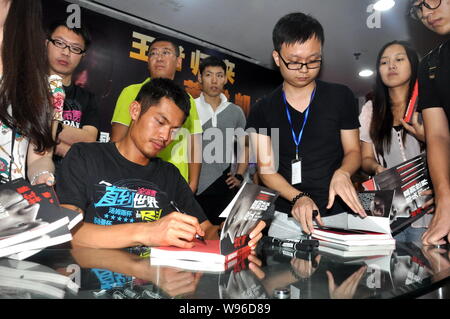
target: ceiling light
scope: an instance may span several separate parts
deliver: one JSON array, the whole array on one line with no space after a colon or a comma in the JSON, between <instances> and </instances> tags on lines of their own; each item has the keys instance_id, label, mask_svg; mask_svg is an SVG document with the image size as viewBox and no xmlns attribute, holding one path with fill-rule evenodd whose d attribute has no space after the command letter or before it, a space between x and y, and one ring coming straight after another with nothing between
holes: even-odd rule
<instances>
[{"instance_id":1,"label":"ceiling light","mask_svg":"<svg viewBox=\"0 0 450 319\"><path fill-rule=\"evenodd\" d=\"M395 5L395 1L393 0L378 0L374 5L374 9L378 11L385 11L390 9Z\"/></svg>"},{"instance_id":2,"label":"ceiling light","mask_svg":"<svg viewBox=\"0 0 450 319\"><path fill-rule=\"evenodd\" d=\"M373 71L369 69L365 69L361 71L360 70L359 75L361 77L369 77L373 75Z\"/></svg>"}]
</instances>

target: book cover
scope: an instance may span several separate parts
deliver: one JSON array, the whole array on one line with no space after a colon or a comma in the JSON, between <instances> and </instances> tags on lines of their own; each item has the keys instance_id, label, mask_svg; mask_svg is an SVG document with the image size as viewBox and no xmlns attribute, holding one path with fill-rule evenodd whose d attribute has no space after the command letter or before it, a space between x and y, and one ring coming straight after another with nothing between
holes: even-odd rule
<instances>
[{"instance_id":1,"label":"book cover","mask_svg":"<svg viewBox=\"0 0 450 319\"><path fill-rule=\"evenodd\" d=\"M47 220L54 218L54 217L44 213L53 214L55 211L54 207L58 207L60 216L67 216L69 220L68 228L72 229L83 219L83 215L75 211L60 206L59 200L55 191L54 187L44 184L32 185L31 189L42 199L40 203L42 205L46 208L49 208L41 213L40 218Z\"/></svg>"},{"instance_id":2,"label":"book cover","mask_svg":"<svg viewBox=\"0 0 450 319\"><path fill-rule=\"evenodd\" d=\"M383 172L375 176L370 180L362 184L368 190L372 185L377 190L394 190L394 198L392 203L392 207L389 218L391 231L395 234L405 227L421 217L429 211L424 209L421 206L429 200L432 196L422 196L420 193L431 188L425 152L415 157Z\"/></svg>"},{"instance_id":3,"label":"book cover","mask_svg":"<svg viewBox=\"0 0 450 319\"><path fill-rule=\"evenodd\" d=\"M45 185L31 186L28 182L23 179L18 179L11 182L0 185L0 255L3 256L19 252L18 248L26 250L27 245L33 243L30 249L43 248L36 243L44 243L44 237L46 242L62 227L63 232L67 234L67 225L70 220L67 214L63 214L58 204L51 202L52 195L41 186L49 187ZM71 236L65 236L65 240L70 240ZM76 220L77 216L73 215L72 220ZM60 230L58 236L62 235ZM58 238L62 241L62 236Z\"/></svg>"},{"instance_id":4,"label":"book cover","mask_svg":"<svg viewBox=\"0 0 450 319\"><path fill-rule=\"evenodd\" d=\"M220 250L222 255L228 255L248 245L249 240L248 236L258 223L269 211L270 207L274 205L275 201L280 194L273 190L254 184L245 183L225 211L229 211L220 234Z\"/></svg>"}]
</instances>

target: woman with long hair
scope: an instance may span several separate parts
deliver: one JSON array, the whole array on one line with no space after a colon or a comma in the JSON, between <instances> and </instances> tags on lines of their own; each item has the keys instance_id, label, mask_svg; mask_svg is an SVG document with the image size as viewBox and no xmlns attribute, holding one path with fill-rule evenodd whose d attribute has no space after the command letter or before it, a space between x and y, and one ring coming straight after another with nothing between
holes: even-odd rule
<instances>
[{"instance_id":1,"label":"woman with long hair","mask_svg":"<svg viewBox=\"0 0 450 319\"><path fill-rule=\"evenodd\" d=\"M376 63L377 75L372 101L368 101L363 107L359 118L361 126L360 131L362 158L362 168L368 175L375 175L387 169L397 165L422 153L425 140L423 124L419 122L418 113L414 113L411 125L403 120L407 106L411 98L417 77L417 71L419 62L417 53L404 41L392 41L383 46L378 55ZM429 222L431 215L425 215L395 237L399 240L420 242L420 238Z\"/></svg>"},{"instance_id":2,"label":"woman with long hair","mask_svg":"<svg viewBox=\"0 0 450 319\"><path fill-rule=\"evenodd\" d=\"M0 172L2 183L19 178L28 178L32 184L45 183L54 184L54 166L52 160L52 150L55 145L53 137L52 120L61 119L62 105L61 97L63 96L61 90L62 85L57 78L48 78L48 65L45 46L45 34L42 27L42 10L40 1L14 0L0 0L0 45L1 49L0 72ZM59 108L56 112L53 105L55 101Z\"/></svg>"}]
</instances>

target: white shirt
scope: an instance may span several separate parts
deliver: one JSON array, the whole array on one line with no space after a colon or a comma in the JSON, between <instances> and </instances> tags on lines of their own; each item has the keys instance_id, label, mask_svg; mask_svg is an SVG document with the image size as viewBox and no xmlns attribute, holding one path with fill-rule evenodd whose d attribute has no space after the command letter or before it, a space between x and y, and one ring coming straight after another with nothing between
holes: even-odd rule
<instances>
[{"instance_id":1,"label":"white shirt","mask_svg":"<svg viewBox=\"0 0 450 319\"><path fill-rule=\"evenodd\" d=\"M199 98L195 99L198 115L201 122L202 126L210 119L212 120L212 127L217 127L217 115L225 109L231 104L227 99L227 98L222 92L220 95L221 102L215 111L211 105L205 100L203 93L201 93Z\"/></svg>"}]
</instances>

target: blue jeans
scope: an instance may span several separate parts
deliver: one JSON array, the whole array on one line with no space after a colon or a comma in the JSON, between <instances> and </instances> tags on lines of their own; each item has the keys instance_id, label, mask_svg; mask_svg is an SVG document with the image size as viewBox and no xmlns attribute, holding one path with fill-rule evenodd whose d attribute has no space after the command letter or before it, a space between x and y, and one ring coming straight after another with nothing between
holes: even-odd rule
<instances>
[{"instance_id":1,"label":"blue jeans","mask_svg":"<svg viewBox=\"0 0 450 319\"><path fill-rule=\"evenodd\" d=\"M398 241L404 242L408 242L421 243L421 238L423 234L423 233L428 229L424 227L418 228L414 228L410 226L409 226L402 231L393 237Z\"/></svg>"}]
</instances>

